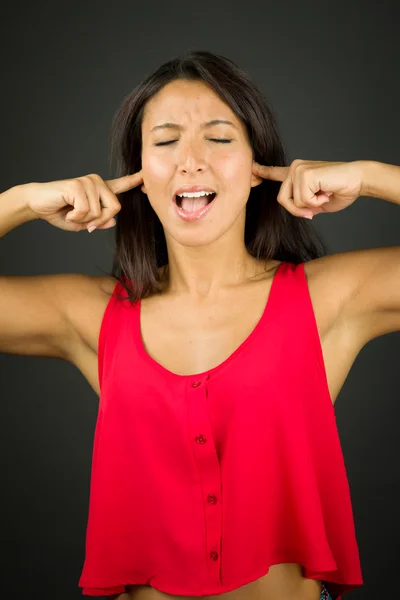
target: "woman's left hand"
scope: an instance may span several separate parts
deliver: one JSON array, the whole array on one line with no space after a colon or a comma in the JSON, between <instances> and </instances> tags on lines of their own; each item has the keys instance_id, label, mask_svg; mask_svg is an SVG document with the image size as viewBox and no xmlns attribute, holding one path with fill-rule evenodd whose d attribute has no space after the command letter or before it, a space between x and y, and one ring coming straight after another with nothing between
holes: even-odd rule
<instances>
[{"instance_id":1,"label":"woman's left hand","mask_svg":"<svg viewBox=\"0 0 400 600\"><path fill-rule=\"evenodd\" d=\"M283 182L277 198L278 202L294 216L303 217L309 214L313 216L321 213L336 212L348 207L361 195L363 174L362 161L344 162L312 161L296 159L287 167L262 166L253 161L253 174L262 178Z\"/></svg>"}]
</instances>

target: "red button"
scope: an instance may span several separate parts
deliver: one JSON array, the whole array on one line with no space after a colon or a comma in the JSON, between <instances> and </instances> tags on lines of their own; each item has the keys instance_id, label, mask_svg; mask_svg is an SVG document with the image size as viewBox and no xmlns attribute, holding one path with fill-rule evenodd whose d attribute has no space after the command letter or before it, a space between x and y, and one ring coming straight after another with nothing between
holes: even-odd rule
<instances>
[{"instance_id":1,"label":"red button","mask_svg":"<svg viewBox=\"0 0 400 600\"><path fill-rule=\"evenodd\" d=\"M215 504L217 501L217 499L215 495L210 494L207 499L210 504Z\"/></svg>"},{"instance_id":2,"label":"red button","mask_svg":"<svg viewBox=\"0 0 400 600\"><path fill-rule=\"evenodd\" d=\"M201 381L197 381L199 380L195 381L192 383L192 387L195 388L199 387L201 385Z\"/></svg>"},{"instance_id":3,"label":"red button","mask_svg":"<svg viewBox=\"0 0 400 600\"><path fill-rule=\"evenodd\" d=\"M212 551L210 554L211 559L214 561L216 561L218 558L218 553L216 551Z\"/></svg>"},{"instance_id":4,"label":"red button","mask_svg":"<svg viewBox=\"0 0 400 600\"><path fill-rule=\"evenodd\" d=\"M201 435L196 436L195 441L196 439L196 442L200 444L204 444L206 442L206 438L205 436L201 434Z\"/></svg>"}]
</instances>

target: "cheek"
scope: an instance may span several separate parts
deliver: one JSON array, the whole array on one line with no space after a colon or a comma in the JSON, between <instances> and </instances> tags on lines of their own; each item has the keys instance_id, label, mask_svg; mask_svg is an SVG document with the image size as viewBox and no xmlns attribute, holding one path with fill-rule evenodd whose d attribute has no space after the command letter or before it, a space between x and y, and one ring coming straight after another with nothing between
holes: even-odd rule
<instances>
[{"instance_id":1,"label":"cheek","mask_svg":"<svg viewBox=\"0 0 400 600\"><path fill-rule=\"evenodd\" d=\"M158 182L162 182L170 176L171 169L171 165L165 159L158 156L153 155L149 154L150 155L142 155L142 168L144 179L146 179L146 174L150 181L156 186Z\"/></svg>"},{"instance_id":2,"label":"cheek","mask_svg":"<svg viewBox=\"0 0 400 600\"><path fill-rule=\"evenodd\" d=\"M225 181L227 186L228 187L236 189L248 186L251 178L252 164L251 155L250 157L238 152L239 153L227 153L222 156L219 156L214 165L217 171Z\"/></svg>"}]
</instances>

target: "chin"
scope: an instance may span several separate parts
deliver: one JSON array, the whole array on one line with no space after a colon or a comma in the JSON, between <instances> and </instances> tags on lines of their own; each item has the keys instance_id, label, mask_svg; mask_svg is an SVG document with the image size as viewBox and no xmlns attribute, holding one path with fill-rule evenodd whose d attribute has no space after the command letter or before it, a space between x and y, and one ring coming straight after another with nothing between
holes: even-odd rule
<instances>
[{"instance_id":1,"label":"chin","mask_svg":"<svg viewBox=\"0 0 400 600\"><path fill-rule=\"evenodd\" d=\"M203 247L214 243L224 236L228 235L239 236L242 240L245 223L246 211L246 205L244 205L233 220L227 223L224 219L218 218L222 215L207 215L202 219L192 223L184 222L178 220L174 211L169 212L165 215L165 219L160 219L162 224L167 242L170 240L183 246L188 247ZM231 212L230 216L231 220L233 216Z\"/></svg>"},{"instance_id":2,"label":"chin","mask_svg":"<svg viewBox=\"0 0 400 600\"><path fill-rule=\"evenodd\" d=\"M202 247L211 244L217 240L223 235L223 231L218 232L218 231L188 231L190 230L184 232L180 231L172 231L166 232L166 238L172 240L182 246L189 247Z\"/></svg>"}]
</instances>

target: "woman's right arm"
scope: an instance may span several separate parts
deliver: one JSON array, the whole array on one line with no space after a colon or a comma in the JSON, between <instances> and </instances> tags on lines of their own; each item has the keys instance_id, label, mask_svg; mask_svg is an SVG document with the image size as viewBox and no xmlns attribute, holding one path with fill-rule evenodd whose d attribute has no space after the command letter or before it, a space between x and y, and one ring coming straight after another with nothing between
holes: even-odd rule
<instances>
[{"instance_id":1,"label":"woman's right arm","mask_svg":"<svg viewBox=\"0 0 400 600\"><path fill-rule=\"evenodd\" d=\"M47 356L65 358L67 345L72 343L73 333L65 318L60 297L68 284L68 275L48 275L44 276L0 276L0 353L7 353L24 355ZM38 218L26 203L26 189L22 186L15 186L0 195L0 238L16 227Z\"/></svg>"},{"instance_id":2,"label":"woman's right arm","mask_svg":"<svg viewBox=\"0 0 400 600\"><path fill-rule=\"evenodd\" d=\"M77 274L56 274L39 276L0 276L0 353L53 357L69 359L78 340L78 336L72 321L68 317L69 312L66 300L76 295L78 288L86 283L88 288L89 277ZM30 208L28 203L30 183L25 186L15 186L0 195L0 237L19 226L39 218Z\"/></svg>"},{"instance_id":3,"label":"woman's right arm","mask_svg":"<svg viewBox=\"0 0 400 600\"><path fill-rule=\"evenodd\" d=\"M54 357L70 360L77 343L82 342L76 324L79 320L77 313L82 308L82 301L90 302L91 294L103 278L77 274L57 274L36 276L0 276L0 353ZM79 231L87 228L88 223L95 223L98 229L107 229L115 224L114 215L121 209L116 194L137 186L143 181L139 173L106 182L95 174L77 179L43 183L31 183L13 187L0 195L0 237L17 227L35 219L42 219L59 228L69 231Z\"/></svg>"}]
</instances>

